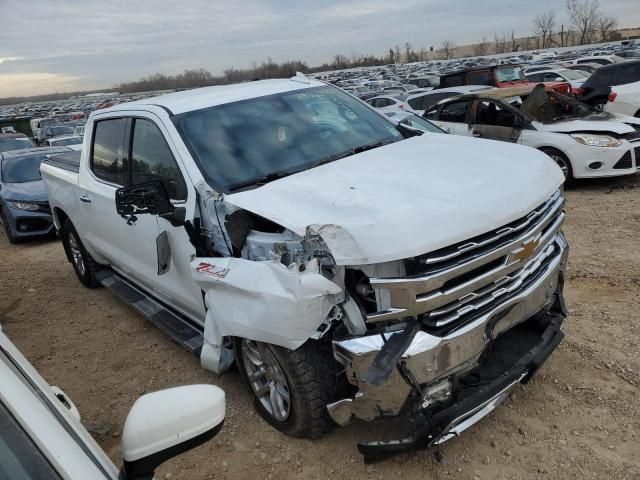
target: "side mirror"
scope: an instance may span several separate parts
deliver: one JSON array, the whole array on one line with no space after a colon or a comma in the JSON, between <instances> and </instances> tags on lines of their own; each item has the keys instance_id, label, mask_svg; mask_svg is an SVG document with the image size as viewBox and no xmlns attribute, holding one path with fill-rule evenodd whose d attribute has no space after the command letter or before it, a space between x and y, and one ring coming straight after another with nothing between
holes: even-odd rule
<instances>
[{"instance_id":1,"label":"side mirror","mask_svg":"<svg viewBox=\"0 0 640 480\"><path fill-rule=\"evenodd\" d=\"M158 215L171 213L174 208L170 201L169 196L164 185L161 181L152 181L136 185L119 188L115 194L115 200L117 213L125 218L141 214L145 214Z\"/></svg>"},{"instance_id":2,"label":"side mirror","mask_svg":"<svg viewBox=\"0 0 640 480\"><path fill-rule=\"evenodd\" d=\"M527 123L524 118L523 118L519 116L515 116L514 123L514 128L518 130L521 130L525 128Z\"/></svg>"},{"instance_id":3,"label":"side mirror","mask_svg":"<svg viewBox=\"0 0 640 480\"><path fill-rule=\"evenodd\" d=\"M127 480L151 480L157 467L167 460L196 447L211 439L221 430L225 415L225 394L220 388L210 385L190 385L160 391L144 395L136 401L126 419L122 436L123 478Z\"/></svg>"}]
</instances>

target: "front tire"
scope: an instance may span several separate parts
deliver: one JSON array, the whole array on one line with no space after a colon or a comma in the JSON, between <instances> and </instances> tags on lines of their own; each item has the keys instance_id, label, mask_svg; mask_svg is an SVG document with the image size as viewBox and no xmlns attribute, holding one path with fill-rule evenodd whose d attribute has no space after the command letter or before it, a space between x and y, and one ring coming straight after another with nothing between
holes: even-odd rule
<instances>
[{"instance_id":1,"label":"front tire","mask_svg":"<svg viewBox=\"0 0 640 480\"><path fill-rule=\"evenodd\" d=\"M19 243L19 239L14 235L8 220L4 211L1 207L0 209L0 219L2 222L6 237L10 244L15 244Z\"/></svg>"},{"instance_id":2,"label":"front tire","mask_svg":"<svg viewBox=\"0 0 640 480\"><path fill-rule=\"evenodd\" d=\"M334 401L346 379L340 379L338 364L333 358L331 343L311 340L295 351L261 342L243 339L236 339L235 346L236 359L240 373L248 385L258 412L269 424L287 435L306 438L319 438L335 425L327 413L326 405Z\"/></svg>"},{"instance_id":3,"label":"front tire","mask_svg":"<svg viewBox=\"0 0 640 480\"><path fill-rule=\"evenodd\" d=\"M574 180L572 167L570 162L568 158L565 154L554 148L545 148L539 149L546 154L560 167L565 178L565 185L570 185Z\"/></svg>"},{"instance_id":4,"label":"front tire","mask_svg":"<svg viewBox=\"0 0 640 480\"><path fill-rule=\"evenodd\" d=\"M75 228L69 219L66 219L62 228L61 233L62 243L68 258L72 264L78 278L82 284L89 288L96 288L101 286L94 275L99 271L100 267L86 250Z\"/></svg>"}]
</instances>

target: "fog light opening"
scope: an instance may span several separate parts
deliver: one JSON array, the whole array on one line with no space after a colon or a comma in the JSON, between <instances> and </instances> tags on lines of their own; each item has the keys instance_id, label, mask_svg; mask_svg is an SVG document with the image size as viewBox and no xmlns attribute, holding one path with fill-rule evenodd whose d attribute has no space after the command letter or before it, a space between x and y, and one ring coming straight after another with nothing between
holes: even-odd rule
<instances>
[{"instance_id":1,"label":"fog light opening","mask_svg":"<svg viewBox=\"0 0 640 480\"><path fill-rule=\"evenodd\" d=\"M593 162L588 165L588 166L590 169L595 170L600 169L603 165L603 163L601 162Z\"/></svg>"}]
</instances>

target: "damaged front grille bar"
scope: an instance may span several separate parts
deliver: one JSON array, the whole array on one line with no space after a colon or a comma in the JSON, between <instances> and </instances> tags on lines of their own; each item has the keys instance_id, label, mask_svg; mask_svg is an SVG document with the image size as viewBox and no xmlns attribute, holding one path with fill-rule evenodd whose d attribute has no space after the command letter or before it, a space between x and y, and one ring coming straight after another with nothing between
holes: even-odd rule
<instances>
[{"instance_id":1,"label":"damaged front grille bar","mask_svg":"<svg viewBox=\"0 0 640 480\"><path fill-rule=\"evenodd\" d=\"M451 265L447 268L422 276L403 278L370 278L371 286L375 289L387 289L390 300L390 307L383 311L367 314L367 322L387 321L408 316L422 316L428 312L433 312L434 316L443 315L456 307L472 302L479 302L478 298L486 296L489 291L512 286L513 278L520 278L542 253L547 251L559 232L565 216L562 210L564 199L557 193L546 205L552 204L553 208L538 209L534 212L544 211L544 215L537 214L538 222L517 237L495 249L478 256L472 257L465 262ZM444 316L437 322L437 326L442 326L456 319L444 320Z\"/></svg>"}]
</instances>

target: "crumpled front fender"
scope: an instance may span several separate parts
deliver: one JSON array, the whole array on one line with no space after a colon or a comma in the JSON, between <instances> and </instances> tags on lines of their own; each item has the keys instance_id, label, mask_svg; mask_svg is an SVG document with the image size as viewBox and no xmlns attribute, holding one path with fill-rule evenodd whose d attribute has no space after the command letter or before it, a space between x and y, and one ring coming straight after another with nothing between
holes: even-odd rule
<instances>
[{"instance_id":1,"label":"crumpled front fender","mask_svg":"<svg viewBox=\"0 0 640 480\"><path fill-rule=\"evenodd\" d=\"M308 263L302 273L296 268L289 268L276 261L251 261L239 258L197 258L191 263L193 279L205 293L207 312L205 323L204 343L201 359L204 368L219 372L226 368L221 363L222 339L227 336L235 336L277 345L294 350L306 342L314 331L321 325L336 302L333 296L343 292L340 287L320 274L316 259Z\"/></svg>"}]
</instances>

